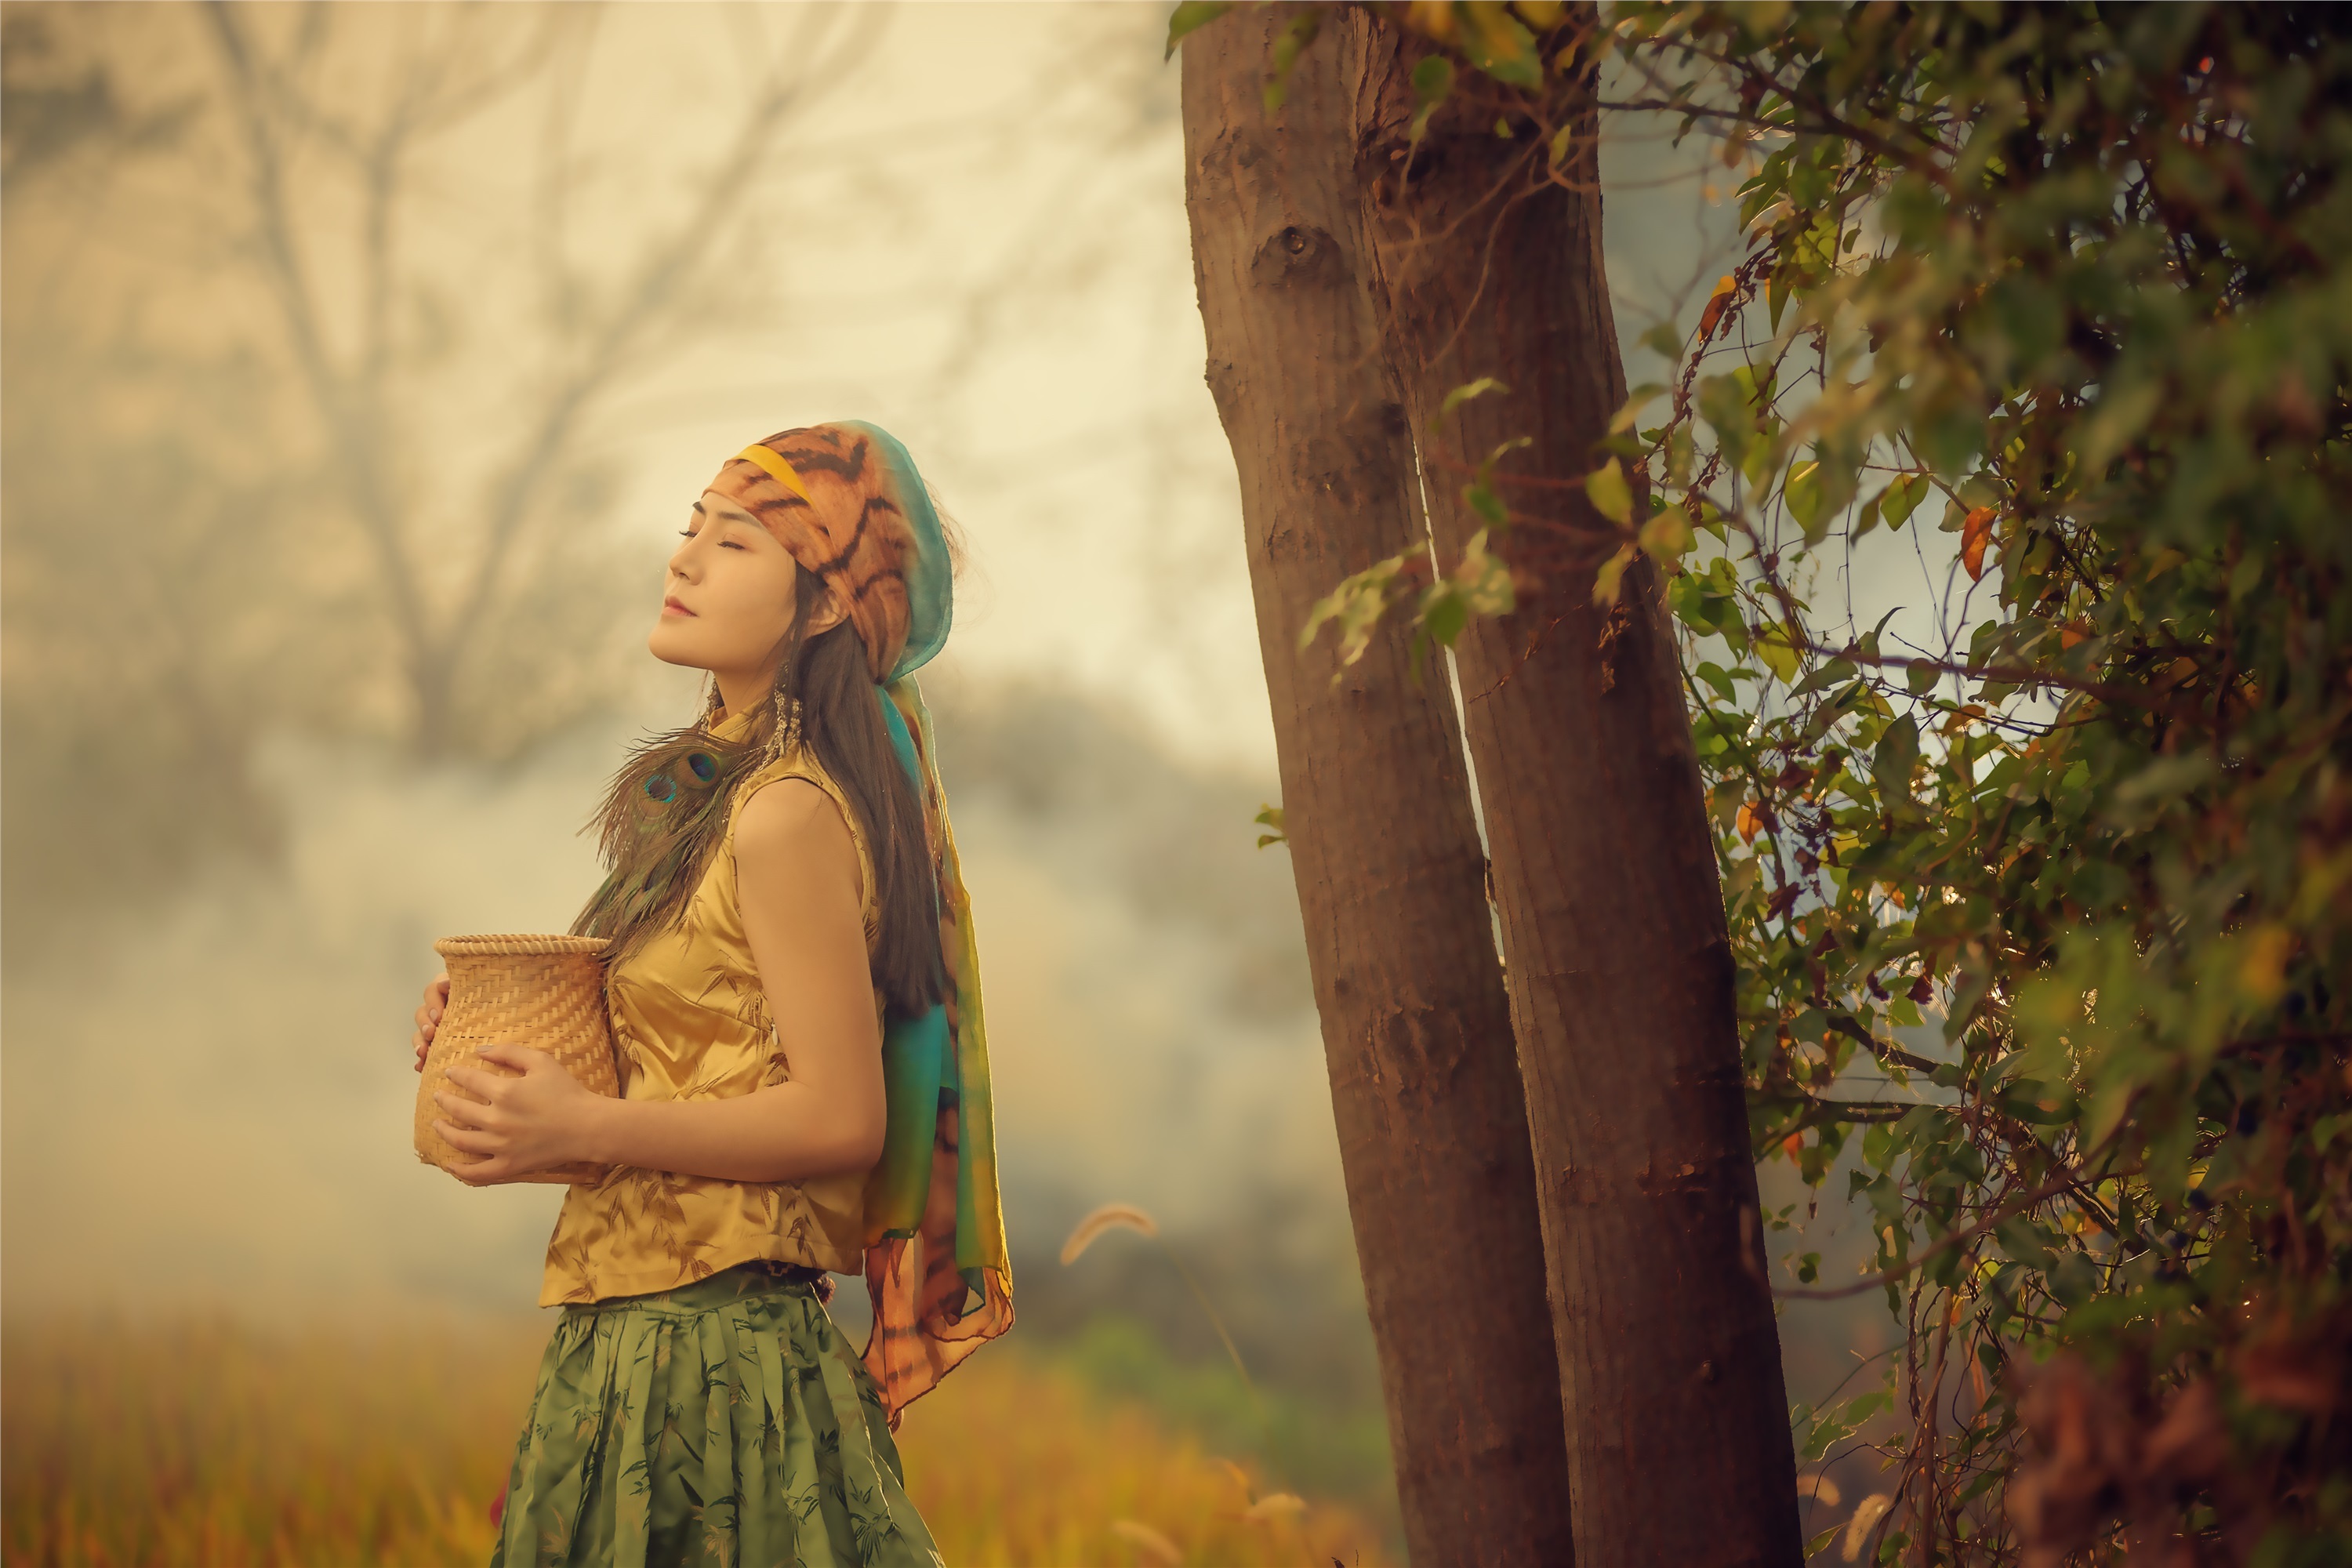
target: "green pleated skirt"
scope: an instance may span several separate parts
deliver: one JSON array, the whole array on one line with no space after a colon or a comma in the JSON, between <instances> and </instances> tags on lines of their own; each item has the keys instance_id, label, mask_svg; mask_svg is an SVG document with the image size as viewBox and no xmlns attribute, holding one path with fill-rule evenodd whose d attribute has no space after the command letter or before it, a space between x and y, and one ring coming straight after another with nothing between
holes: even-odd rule
<instances>
[{"instance_id":1,"label":"green pleated skirt","mask_svg":"<svg viewBox=\"0 0 2352 1568\"><path fill-rule=\"evenodd\" d=\"M667 1292L565 1308L543 1356L529 1419L517 1446L492 1568L935 1568L941 1560L902 1487L902 1468L874 1382L834 1325L813 1284L783 1280L749 1264Z\"/></svg>"}]
</instances>

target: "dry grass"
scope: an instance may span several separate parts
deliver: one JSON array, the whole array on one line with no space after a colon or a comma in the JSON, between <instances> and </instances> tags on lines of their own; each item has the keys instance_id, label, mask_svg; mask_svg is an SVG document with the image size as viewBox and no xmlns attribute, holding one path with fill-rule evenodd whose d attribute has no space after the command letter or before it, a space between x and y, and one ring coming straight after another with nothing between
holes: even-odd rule
<instances>
[{"instance_id":1,"label":"dry grass","mask_svg":"<svg viewBox=\"0 0 2352 1568\"><path fill-rule=\"evenodd\" d=\"M0 1563L95 1568L366 1568L486 1562L492 1540L486 1507L501 1485L548 1323L527 1320L494 1325L446 1322L357 1335L279 1336L219 1323L154 1327L56 1322L9 1325L0 1346ZM1002 1346L985 1352L909 1413L900 1436L912 1492L951 1564L1293 1563L1371 1565L1383 1562L1375 1531L1343 1509L1252 1503L1244 1479L1139 1408L1104 1408L1063 1375Z\"/></svg>"},{"instance_id":2,"label":"dry grass","mask_svg":"<svg viewBox=\"0 0 2352 1568\"><path fill-rule=\"evenodd\" d=\"M1350 1510L1312 1503L1297 1512L1277 1502L1248 1519L1255 1483L1135 1406L1104 1409L1061 1374L992 1351L983 1352L907 1413L899 1436L911 1493L950 1563L1074 1568L1134 1563L1364 1565L1385 1563L1376 1532ZM1178 1549L1174 1559L1154 1550L1154 1534Z\"/></svg>"}]
</instances>

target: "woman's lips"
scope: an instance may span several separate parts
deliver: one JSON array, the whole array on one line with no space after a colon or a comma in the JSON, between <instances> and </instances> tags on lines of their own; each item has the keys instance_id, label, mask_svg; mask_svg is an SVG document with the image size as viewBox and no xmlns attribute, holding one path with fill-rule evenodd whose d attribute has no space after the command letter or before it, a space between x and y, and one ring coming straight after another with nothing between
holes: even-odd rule
<instances>
[{"instance_id":1,"label":"woman's lips","mask_svg":"<svg viewBox=\"0 0 2352 1568\"><path fill-rule=\"evenodd\" d=\"M674 595L665 598L663 608L664 613L691 617L696 615Z\"/></svg>"}]
</instances>

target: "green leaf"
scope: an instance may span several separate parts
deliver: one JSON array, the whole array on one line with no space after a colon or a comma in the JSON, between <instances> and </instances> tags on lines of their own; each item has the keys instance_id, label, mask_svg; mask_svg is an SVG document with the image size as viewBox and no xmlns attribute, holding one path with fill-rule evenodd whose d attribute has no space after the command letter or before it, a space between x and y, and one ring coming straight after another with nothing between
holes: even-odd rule
<instances>
[{"instance_id":1,"label":"green leaf","mask_svg":"<svg viewBox=\"0 0 2352 1568\"><path fill-rule=\"evenodd\" d=\"M2103 394L2084 426L2077 448L2077 460L2084 472L2100 474L2128 442L2137 437L2157 411L2165 388L2152 380L2117 387Z\"/></svg>"},{"instance_id":2,"label":"green leaf","mask_svg":"<svg viewBox=\"0 0 2352 1568\"><path fill-rule=\"evenodd\" d=\"M1314 605L1298 640L1301 652L1311 647L1323 625L1330 622L1338 626L1342 668L1358 662L1369 647L1370 638L1400 587L1400 579L1415 552L1406 551L1345 579L1333 592Z\"/></svg>"},{"instance_id":3,"label":"green leaf","mask_svg":"<svg viewBox=\"0 0 2352 1568\"><path fill-rule=\"evenodd\" d=\"M1283 808L1267 803L1252 820L1271 830L1258 837L1257 845L1261 849L1275 844L1286 843L1286 824Z\"/></svg>"},{"instance_id":4,"label":"green leaf","mask_svg":"<svg viewBox=\"0 0 2352 1568\"><path fill-rule=\"evenodd\" d=\"M1414 68L1411 78L1417 106L1410 124L1409 141L1415 145L1423 138L1430 118L1451 93L1456 77L1452 60L1444 55L1431 55Z\"/></svg>"},{"instance_id":5,"label":"green leaf","mask_svg":"<svg viewBox=\"0 0 2352 1568\"><path fill-rule=\"evenodd\" d=\"M1171 14L1163 59L1171 58L1183 38L1202 26L1234 9L1237 0L1181 0Z\"/></svg>"},{"instance_id":6,"label":"green leaf","mask_svg":"<svg viewBox=\"0 0 2352 1568\"><path fill-rule=\"evenodd\" d=\"M1506 527L1509 521L1507 507L1499 495L1488 486L1482 484L1465 485L1463 491L1465 501L1488 526Z\"/></svg>"},{"instance_id":7,"label":"green leaf","mask_svg":"<svg viewBox=\"0 0 2352 1568\"><path fill-rule=\"evenodd\" d=\"M1874 530L1880 521L1883 495L1872 497L1858 509L1851 537L1858 541Z\"/></svg>"},{"instance_id":8,"label":"green leaf","mask_svg":"<svg viewBox=\"0 0 2352 1568\"><path fill-rule=\"evenodd\" d=\"M1530 89L1542 86L1543 68L1534 37L1526 26L1498 5L1474 5L1462 8L1467 25L1460 43L1472 64L1493 79L1507 84Z\"/></svg>"},{"instance_id":9,"label":"green leaf","mask_svg":"<svg viewBox=\"0 0 2352 1568\"><path fill-rule=\"evenodd\" d=\"M1695 542L1686 513L1680 506L1669 506L1657 510L1643 523L1636 540L1642 548L1663 564L1671 564L1690 550Z\"/></svg>"},{"instance_id":10,"label":"green leaf","mask_svg":"<svg viewBox=\"0 0 2352 1568\"><path fill-rule=\"evenodd\" d=\"M1608 429L1610 434L1618 434L1633 428L1642 408L1669 389L1662 384L1649 383L1633 388L1611 421Z\"/></svg>"},{"instance_id":11,"label":"green leaf","mask_svg":"<svg viewBox=\"0 0 2352 1568\"><path fill-rule=\"evenodd\" d=\"M1823 518L1823 498L1819 461L1810 460L1793 465L1789 471L1783 485L1783 497L1790 516L1810 538Z\"/></svg>"},{"instance_id":12,"label":"green leaf","mask_svg":"<svg viewBox=\"0 0 2352 1568\"><path fill-rule=\"evenodd\" d=\"M1269 75L1264 91L1264 107L1269 114L1279 110L1286 99L1287 85L1302 51L1318 34L1321 18L1317 11L1309 6L1296 13L1273 42Z\"/></svg>"},{"instance_id":13,"label":"green leaf","mask_svg":"<svg viewBox=\"0 0 2352 1568\"><path fill-rule=\"evenodd\" d=\"M1592 602L1599 605L1614 605L1621 589L1622 573L1636 556L1638 547L1631 542L1620 547L1597 571L1592 594Z\"/></svg>"},{"instance_id":14,"label":"green leaf","mask_svg":"<svg viewBox=\"0 0 2352 1568\"><path fill-rule=\"evenodd\" d=\"M1516 588L1507 563L1489 550L1488 531L1482 528L1468 540L1462 559L1446 576L1470 615L1483 616L1497 616L1509 614L1516 606Z\"/></svg>"},{"instance_id":15,"label":"green leaf","mask_svg":"<svg viewBox=\"0 0 2352 1568\"><path fill-rule=\"evenodd\" d=\"M1613 458L1601 468L1586 476L1584 486L1588 500L1601 515L1622 527L1631 525L1633 499L1626 478L1617 459Z\"/></svg>"},{"instance_id":16,"label":"green leaf","mask_svg":"<svg viewBox=\"0 0 2352 1568\"><path fill-rule=\"evenodd\" d=\"M1926 496L1931 481L1925 472L1899 477L1888 485L1881 499L1881 512L1890 529L1898 531Z\"/></svg>"},{"instance_id":17,"label":"green leaf","mask_svg":"<svg viewBox=\"0 0 2352 1568\"><path fill-rule=\"evenodd\" d=\"M1684 341L1683 334L1670 318L1654 322L1639 339L1640 343L1671 363L1679 360Z\"/></svg>"},{"instance_id":18,"label":"green leaf","mask_svg":"<svg viewBox=\"0 0 2352 1568\"><path fill-rule=\"evenodd\" d=\"M1884 802L1907 804L1912 801L1910 779L1919 756L1918 727L1915 719L1906 713L1887 725L1874 751L1871 765L1874 784Z\"/></svg>"},{"instance_id":19,"label":"green leaf","mask_svg":"<svg viewBox=\"0 0 2352 1568\"><path fill-rule=\"evenodd\" d=\"M1469 383L1456 386L1446 393L1436 414L1430 422L1430 433L1433 436L1440 434L1442 422L1452 416L1464 404L1492 393L1509 393L1509 387L1493 376L1482 376Z\"/></svg>"},{"instance_id":20,"label":"green leaf","mask_svg":"<svg viewBox=\"0 0 2352 1568\"><path fill-rule=\"evenodd\" d=\"M1755 429L1755 417L1745 391L1735 378L1728 376L1703 377L1697 384L1696 400L1699 414L1714 429L1727 458L1736 463L1742 461Z\"/></svg>"},{"instance_id":21,"label":"green leaf","mask_svg":"<svg viewBox=\"0 0 2352 1568\"><path fill-rule=\"evenodd\" d=\"M1416 665L1428 646L1451 647L1472 618L1508 615L1516 606L1516 588L1507 563L1490 550L1488 531L1481 528L1466 543L1462 560L1423 593L1417 613L1413 653Z\"/></svg>"}]
</instances>

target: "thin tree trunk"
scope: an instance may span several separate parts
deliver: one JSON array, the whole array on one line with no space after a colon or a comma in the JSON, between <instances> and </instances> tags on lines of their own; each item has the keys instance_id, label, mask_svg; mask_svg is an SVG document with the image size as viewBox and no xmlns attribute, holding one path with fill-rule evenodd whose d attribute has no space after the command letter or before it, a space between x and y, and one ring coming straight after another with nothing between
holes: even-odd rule
<instances>
[{"instance_id":1,"label":"thin tree trunk","mask_svg":"<svg viewBox=\"0 0 2352 1568\"><path fill-rule=\"evenodd\" d=\"M1779 1347L1765 1276L1733 1011L1733 974L1717 870L1670 632L1646 564L1628 572L1615 614L1591 603L1595 553L1558 567L1515 616L1475 624L1457 645L1467 732L1488 838L1536 1163L1566 1420L1576 1555L1587 1564L1792 1564L1802 1558ZM1423 466L1438 559L1450 565L1482 522L1443 458L1475 462L1510 437L1535 438L1502 469L1565 479L1585 473L1624 389L1602 263L1592 108L1565 168L1577 188L1547 180L1542 141L1497 135L1493 111L1449 102L1406 162L1418 43L1352 8L1338 20L1350 79L1360 206L1371 240L1374 301L1414 429L1425 430L1448 388L1485 375L1509 389L1465 404ZM1580 492L1545 489L1532 510L1605 533Z\"/></svg>"},{"instance_id":2,"label":"thin tree trunk","mask_svg":"<svg viewBox=\"0 0 2352 1568\"><path fill-rule=\"evenodd\" d=\"M1570 1563L1564 1446L1525 1110L1454 709L1442 678L1409 679L1405 637L1390 626L1356 667L1337 672L1328 640L1303 657L1297 642L1312 604L1350 573L1420 542L1410 434L1369 329L1338 56L1310 50L1278 115L1261 106L1263 70L1277 15L1252 9L1193 37L1182 51L1187 190L1212 386L1236 458L1257 617L1275 720L1287 833L1305 922L1360 1262L1381 1366L1406 1534L1415 1565Z\"/></svg>"}]
</instances>

